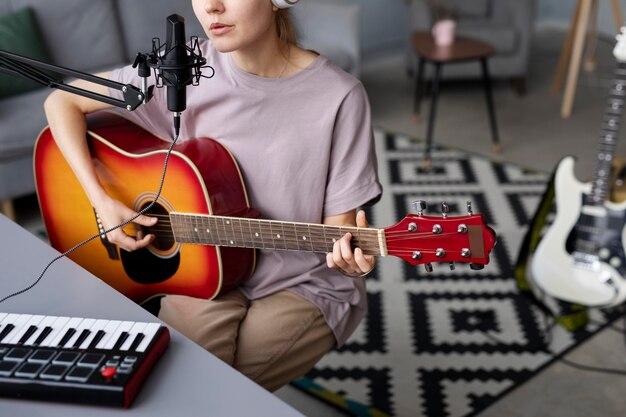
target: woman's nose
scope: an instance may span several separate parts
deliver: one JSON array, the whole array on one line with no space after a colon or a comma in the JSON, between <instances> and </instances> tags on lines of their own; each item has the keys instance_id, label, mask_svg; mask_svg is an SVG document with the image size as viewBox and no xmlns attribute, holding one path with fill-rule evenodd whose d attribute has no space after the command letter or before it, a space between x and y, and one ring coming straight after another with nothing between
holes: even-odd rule
<instances>
[{"instance_id":1,"label":"woman's nose","mask_svg":"<svg viewBox=\"0 0 626 417\"><path fill-rule=\"evenodd\" d=\"M204 7L206 12L211 14L215 13L219 13L223 12L224 8L224 3L220 0L205 0L205 4Z\"/></svg>"}]
</instances>

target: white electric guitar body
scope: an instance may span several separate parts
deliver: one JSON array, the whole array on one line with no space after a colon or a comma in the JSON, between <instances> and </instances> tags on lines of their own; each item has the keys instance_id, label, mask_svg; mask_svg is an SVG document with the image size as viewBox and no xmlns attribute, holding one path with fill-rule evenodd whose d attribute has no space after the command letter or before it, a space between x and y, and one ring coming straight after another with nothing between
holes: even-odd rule
<instances>
[{"instance_id":1,"label":"white electric guitar body","mask_svg":"<svg viewBox=\"0 0 626 417\"><path fill-rule=\"evenodd\" d=\"M534 283L548 294L558 299L588 306L608 307L616 305L626 300L626 265L624 243L626 239L626 203L613 203L605 200L602 205L591 205L587 203L592 200L592 183L583 183L577 180L574 174L574 157L566 157L559 164L555 175L556 219L540 242L531 261L531 272Z\"/></svg>"},{"instance_id":2,"label":"white electric guitar body","mask_svg":"<svg viewBox=\"0 0 626 417\"><path fill-rule=\"evenodd\" d=\"M592 183L583 183L577 180L574 174L574 157L566 157L559 163L555 176L556 219L541 240L530 262L531 280L541 289L554 298L591 307L609 307L617 305L626 300L626 268L625 247L626 203L613 203L607 200L612 162L616 147L626 91L626 40L623 32L616 37L618 41L613 52L619 63L615 73L615 78L603 119L595 175Z\"/></svg>"}]
</instances>

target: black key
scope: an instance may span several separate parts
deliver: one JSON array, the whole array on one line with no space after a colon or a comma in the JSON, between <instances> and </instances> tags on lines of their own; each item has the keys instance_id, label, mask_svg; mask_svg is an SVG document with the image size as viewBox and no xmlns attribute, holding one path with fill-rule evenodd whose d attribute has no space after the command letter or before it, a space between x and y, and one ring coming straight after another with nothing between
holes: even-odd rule
<instances>
[{"instance_id":1,"label":"black key","mask_svg":"<svg viewBox=\"0 0 626 417\"><path fill-rule=\"evenodd\" d=\"M46 365L43 363L34 363L26 362L21 365L15 372L14 377L20 377L34 379L37 375L42 369Z\"/></svg>"},{"instance_id":2,"label":"black key","mask_svg":"<svg viewBox=\"0 0 626 417\"><path fill-rule=\"evenodd\" d=\"M94 338L90 344L89 344L88 348L91 349L95 348L96 346L99 342L104 336L105 335L105 331L103 330L99 330L94 337Z\"/></svg>"},{"instance_id":3,"label":"black key","mask_svg":"<svg viewBox=\"0 0 626 417\"><path fill-rule=\"evenodd\" d=\"M39 376L42 379L55 380L59 381L68 369L69 369L70 365L61 365L49 364Z\"/></svg>"},{"instance_id":4,"label":"black key","mask_svg":"<svg viewBox=\"0 0 626 417\"><path fill-rule=\"evenodd\" d=\"M12 324L7 324L0 332L0 342L16 327Z\"/></svg>"},{"instance_id":5,"label":"black key","mask_svg":"<svg viewBox=\"0 0 626 417\"><path fill-rule=\"evenodd\" d=\"M60 341L57 346L60 347L65 347L65 345L69 340L76 332L76 329L72 328L71 328L67 330L65 334Z\"/></svg>"},{"instance_id":6,"label":"black key","mask_svg":"<svg viewBox=\"0 0 626 417\"><path fill-rule=\"evenodd\" d=\"M36 350L33 354L33 355L28 358L28 362L32 362L45 363L49 362L56 353L56 351L50 350Z\"/></svg>"},{"instance_id":7,"label":"black key","mask_svg":"<svg viewBox=\"0 0 626 417\"><path fill-rule=\"evenodd\" d=\"M20 339L17 343L19 345L23 345L35 332L38 328L37 326L33 325L32 324Z\"/></svg>"},{"instance_id":8,"label":"black key","mask_svg":"<svg viewBox=\"0 0 626 417\"><path fill-rule=\"evenodd\" d=\"M34 342L33 345L36 346L40 345L43 341L49 334L53 329L52 327L48 326L46 326L42 331L41 333Z\"/></svg>"},{"instance_id":9,"label":"black key","mask_svg":"<svg viewBox=\"0 0 626 417\"><path fill-rule=\"evenodd\" d=\"M88 329L84 329L81 333L72 347L74 348L78 348L89 335L92 332Z\"/></svg>"},{"instance_id":10,"label":"black key","mask_svg":"<svg viewBox=\"0 0 626 417\"><path fill-rule=\"evenodd\" d=\"M130 347L129 346L129 351L135 351L138 346L145 337L146 336L142 333L138 333L135 338Z\"/></svg>"},{"instance_id":11,"label":"black key","mask_svg":"<svg viewBox=\"0 0 626 417\"><path fill-rule=\"evenodd\" d=\"M120 334L120 335L118 339L111 350L115 351L119 350L122 345L126 340L129 336L129 333L124 331Z\"/></svg>"}]
</instances>

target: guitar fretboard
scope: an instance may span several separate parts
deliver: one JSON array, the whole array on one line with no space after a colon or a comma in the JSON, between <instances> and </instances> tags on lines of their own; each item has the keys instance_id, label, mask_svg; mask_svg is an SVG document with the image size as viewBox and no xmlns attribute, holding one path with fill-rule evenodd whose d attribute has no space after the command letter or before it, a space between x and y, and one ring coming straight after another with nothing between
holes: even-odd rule
<instances>
[{"instance_id":1,"label":"guitar fretboard","mask_svg":"<svg viewBox=\"0 0 626 417\"><path fill-rule=\"evenodd\" d=\"M288 250L324 253L332 252L334 243L348 232L352 234L352 246L361 248L365 254L380 256L385 254L382 229L348 227L257 219L189 214L183 213L170 213L170 219L175 240L182 243L206 244L227 247L239 247L276 250Z\"/></svg>"},{"instance_id":2,"label":"guitar fretboard","mask_svg":"<svg viewBox=\"0 0 626 417\"><path fill-rule=\"evenodd\" d=\"M619 63L615 71L614 83L607 101L602 124L600 141L598 147L597 163L590 198L590 204L598 206L603 205L609 190L610 184L610 176L612 163L617 143L621 118L623 110L626 92L626 63Z\"/></svg>"}]
</instances>

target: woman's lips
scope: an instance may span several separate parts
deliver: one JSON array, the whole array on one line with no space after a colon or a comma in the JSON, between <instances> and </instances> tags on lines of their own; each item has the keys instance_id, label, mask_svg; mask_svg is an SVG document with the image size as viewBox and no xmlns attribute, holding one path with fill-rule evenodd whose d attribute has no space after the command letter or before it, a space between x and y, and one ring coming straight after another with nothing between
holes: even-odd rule
<instances>
[{"instance_id":1,"label":"woman's lips","mask_svg":"<svg viewBox=\"0 0 626 417\"><path fill-rule=\"evenodd\" d=\"M210 27L210 30L211 34L216 35L221 35L230 31L234 26L221 23L212 23Z\"/></svg>"}]
</instances>

